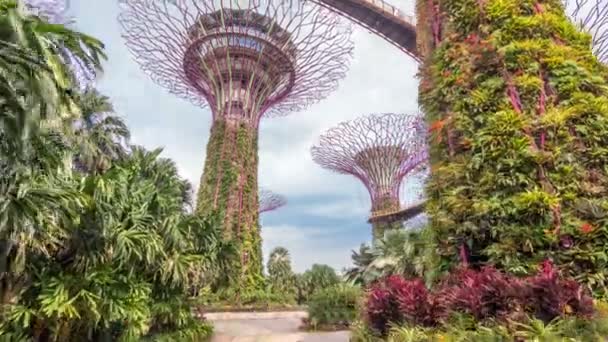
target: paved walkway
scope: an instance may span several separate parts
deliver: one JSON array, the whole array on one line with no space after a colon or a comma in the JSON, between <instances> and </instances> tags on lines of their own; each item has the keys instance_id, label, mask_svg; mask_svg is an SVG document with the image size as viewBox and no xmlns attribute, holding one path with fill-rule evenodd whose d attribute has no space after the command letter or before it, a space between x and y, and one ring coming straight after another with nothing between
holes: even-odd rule
<instances>
[{"instance_id":1,"label":"paved walkway","mask_svg":"<svg viewBox=\"0 0 608 342\"><path fill-rule=\"evenodd\" d=\"M301 332L297 329L301 326L301 319L307 315L303 312L282 312L280 313L229 313L205 314L206 318L213 322L215 332L212 342L348 342L348 332L316 333L311 333Z\"/></svg>"}]
</instances>

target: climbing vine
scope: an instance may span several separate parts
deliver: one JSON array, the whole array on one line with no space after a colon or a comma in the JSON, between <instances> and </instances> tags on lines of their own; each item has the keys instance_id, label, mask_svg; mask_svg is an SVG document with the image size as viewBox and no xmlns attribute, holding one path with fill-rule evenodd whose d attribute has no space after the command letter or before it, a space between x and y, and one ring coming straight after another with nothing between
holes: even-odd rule
<instances>
[{"instance_id":1,"label":"climbing vine","mask_svg":"<svg viewBox=\"0 0 608 342\"><path fill-rule=\"evenodd\" d=\"M420 100L431 131L431 177L427 187L427 210L444 265L465 262L474 265L491 264L516 274L532 274L542 260L551 259L565 272L590 287L599 298L608 296L608 157L608 73L591 52L591 36L581 32L569 21L559 0L419 0L418 12L427 16L419 27L423 34L418 45L429 47L421 73Z\"/></svg>"},{"instance_id":2,"label":"climbing vine","mask_svg":"<svg viewBox=\"0 0 608 342\"><path fill-rule=\"evenodd\" d=\"M261 243L258 208L257 174L258 170L257 142L258 136L257 130L244 122L228 122L221 120L216 120L212 128L207 149L207 156L198 194L197 213L204 214L213 212L222 217L224 237L233 241L239 252L240 260L235 260L231 277L235 288L245 291L258 288L263 282L262 273L262 262Z\"/></svg>"}]
</instances>

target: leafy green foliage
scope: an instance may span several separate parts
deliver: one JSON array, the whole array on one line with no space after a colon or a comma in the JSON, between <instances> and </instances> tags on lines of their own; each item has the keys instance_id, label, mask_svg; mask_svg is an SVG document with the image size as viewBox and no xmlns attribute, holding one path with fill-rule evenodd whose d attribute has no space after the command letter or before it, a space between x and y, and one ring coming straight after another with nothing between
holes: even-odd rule
<instances>
[{"instance_id":1,"label":"leafy green foliage","mask_svg":"<svg viewBox=\"0 0 608 342\"><path fill-rule=\"evenodd\" d=\"M358 253L353 251L352 257L354 266L346 271L346 280L355 284L368 285L378 280L391 275L401 275L407 278L416 277L424 277L429 285L438 277L439 269L436 258L435 247L431 230L427 229L416 231L409 231L401 229L387 232L384 238L377 241L372 248L362 244Z\"/></svg>"},{"instance_id":2,"label":"leafy green foliage","mask_svg":"<svg viewBox=\"0 0 608 342\"><path fill-rule=\"evenodd\" d=\"M128 340L147 335L176 333L194 336L193 341L209 330L193 317L184 295L205 284L213 282L222 265L223 259L218 257L227 255L228 247L222 244L216 226L210 221L188 215L184 210L183 193L187 186L178 176L175 166L168 160L158 159L161 150L149 152L136 147L127 159L117 163L103 175L83 177L74 190L83 198L82 203L73 204L78 210L65 225L57 227L59 231L49 237L56 239L57 247L46 255L30 253L30 260L22 269L28 281L18 294L14 293L15 300L3 310L4 321L0 333L21 332L36 338L37 334L59 337L58 332L72 340L81 340L91 336L95 339L103 339L105 335Z\"/></svg>"},{"instance_id":3,"label":"leafy green foliage","mask_svg":"<svg viewBox=\"0 0 608 342\"><path fill-rule=\"evenodd\" d=\"M240 254L239 260L235 260L230 270L230 286L239 289L244 292L262 290L264 286L259 216L257 173L258 166L257 141L258 137L257 128L250 127L246 122L236 124L219 120L215 120L211 130L210 138L208 144L204 170L198 191L196 212L203 216L213 214L220 218L223 228L223 236L226 240L234 242Z\"/></svg>"},{"instance_id":4,"label":"leafy green foliage","mask_svg":"<svg viewBox=\"0 0 608 342\"><path fill-rule=\"evenodd\" d=\"M72 95L73 75L67 66L63 64L61 56L68 52L79 58L86 67L93 69L100 69L100 59L105 57L102 50L103 44L92 37L70 30L63 26L50 24L37 17L23 16L18 9L18 2L13 0L1 0L0 5L0 68L3 72L0 78L0 132L8 137L3 143L10 143L11 157L18 156L26 144L27 137L40 128L39 120L44 119L52 120L71 115L79 110L74 104Z\"/></svg>"},{"instance_id":5,"label":"leafy green foliage","mask_svg":"<svg viewBox=\"0 0 608 342\"><path fill-rule=\"evenodd\" d=\"M608 256L606 201L608 186L606 146L608 142L608 70L592 54L589 34L581 33L568 19L559 0L512 1L434 0L419 6L420 13L425 12L431 29L423 36L434 41L434 49L427 57L421 71L420 101L431 129L431 177L427 185L427 210L442 266L466 262L474 266L491 265L515 274L523 275L532 273L544 259L552 259L561 270L589 287L597 298L606 297ZM429 3L438 6L420 10Z\"/></svg>"},{"instance_id":6,"label":"leafy green foliage","mask_svg":"<svg viewBox=\"0 0 608 342\"><path fill-rule=\"evenodd\" d=\"M291 262L289 252L284 247L276 247L270 254L267 266L269 288L270 292L282 295L287 299L287 303L294 303L297 290L296 283L296 277L291 268Z\"/></svg>"},{"instance_id":7,"label":"leafy green foliage","mask_svg":"<svg viewBox=\"0 0 608 342\"><path fill-rule=\"evenodd\" d=\"M81 94L75 95L75 101L80 108L80 116L75 123L74 139L77 150L78 149L74 163L76 168L82 172L91 173L102 173L107 170L113 161L118 160L125 157L126 153L124 146L126 141L130 139L130 133L126 125L122 119L115 115L111 115L114 111L113 107L108 97L101 95L96 89L87 89Z\"/></svg>"},{"instance_id":8,"label":"leafy green foliage","mask_svg":"<svg viewBox=\"0 0 608 342\"><path fill-rule=\"evenodd\" d=\"M298 303L304 303L308 302L313 294L322 289L328 288L341 282L341 280L336 273L334 269L327 265L313 264L311 268L297 277L298 299Z\"/></svg>"},{"instance_id":9,"label":"leafy green foliage","mask_svg":"<svg viewBox=\"0 0 608 342\"><path fill-rule=\"evenodd\" d=\"M137 341L141 340L172 341L199 341L211 335L211 327L192 314L188 296L197 294L200 288L220 281L234 255L233 246L223 242L215 219L191 215L188 211L191 186L180 177L173 162L159 157L161 150L147 151L138 147L127 148L128 128L117 118L106 114L112 110L108 100L94 91L83 94L57 95L70 86L61 78L64 67L56 57L55 47L61 45L72 49L74 54L85 53L82 60L94 63L99 54L94 51L102 45L95 40L57 25L48 25L37 18L21 17L11 1L0 1L0 42L18 45L23 61L33 60L52 66L37 70L35 64L8 68L0 62L4 82L14 88L20 103L10 103L10 93L3 93L0 126L0 339L23 341ZM42 90L40 81L46 77L54 88Z\"/></svg>"},{"instance_id":10,"label":"leafy green foliage","mask_svg":"<svg viewBox=\"0 0 608 342\"><path fill-rule=\"evenodd\" d=\"M358 317L359 301L363 291L358 287L350 285L339 284L315 292L311 297L308 303L308 320L312 328L323 327L346 328Z\"/></svg>"}]
</instances>

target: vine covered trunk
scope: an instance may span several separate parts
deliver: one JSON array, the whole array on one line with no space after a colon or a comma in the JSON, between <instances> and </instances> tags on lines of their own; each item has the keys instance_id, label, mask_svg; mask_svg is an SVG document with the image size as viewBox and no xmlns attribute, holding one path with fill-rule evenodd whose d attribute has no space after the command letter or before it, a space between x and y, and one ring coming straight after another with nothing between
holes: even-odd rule
<instances>
[{"instance_id":1,"label":"vine covered trunk","mask_svg":"<svg viewBox=\"0 0 608 342\"><path fill-rule=\"evenodd\" d=\"M444 266L467 261L473 268L488 263L518 275L534 272L543 260L552 259L565 273L586 284L597 297L607 297L608 280L608 111L608 72L592 53L590 36L579 31L568 19L560 0L418 0L418 46L423 47L424 63L421 68L420 101L431 131L431 176L427 186L427 212Z\"/></svg>"},{"instance_id":2,"label":"vine covered trunk","mask_svg":"<svg viewBox=\"0 0 608 342\"><path fill-rule=\"evenodd\" d=\"M245 122L232 120L215 120L211 129L204 169L199 188L197 203L197 213L203 215L215 214L221 218L224 239L235 241L241 260L235 265L233 277L236 288L247 288L256 287L260 282L262 275L261 241L259 219L258 186L257 182L258 162L257 146L258 132L256 128Z\"/></svg>"}]
</instances>

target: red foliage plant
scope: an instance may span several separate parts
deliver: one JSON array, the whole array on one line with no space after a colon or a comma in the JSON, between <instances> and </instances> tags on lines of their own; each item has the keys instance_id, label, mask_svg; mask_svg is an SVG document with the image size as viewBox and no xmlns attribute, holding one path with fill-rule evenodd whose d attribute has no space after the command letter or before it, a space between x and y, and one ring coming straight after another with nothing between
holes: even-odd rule
<instances>
[{"instance_id":1,"label":"red foliage plant","mask_svg":"<svg viewBox=\"0 0 608 342\"><path fill-rule=\"evenodd\" d=\"M492 267L485 267L478 271L468 269L460 270L449 275L446 283L453 284L437 292L437 299L435 305L441 305L440 311L445 319L451 312L462 312L470 315L478 321L490 319L506 320L513 317L521 312L518 299L524 286L521 280L508 276Z\"/></svg>"},{"instance_id":2,"label":"red foliage plant","mask_svg":"<svg viewBox=\"0 0 608 342\"><path fill-rule=\"evenodd\" d=\"M394 275L374 284L370 289L365 308L365 315L368 325L380 334L386 335L390 323L429 326L433 326L448 319L455 313L463 313L469 315L479 322L493 320L505 322L509 320L519 321L530 315L547 322L559 316L574 315L580 317L590 317L593 313L593 301L588 292L574 280L561 278L552 263L547 261L543 263L539 274L524 279L505 274L492 267L485 267L478 271L464 268L453 272L442 281L436 289L428 291L421 279L407 280Z\"/></svg>"},{"instance_id":3,"label":"red foliage plant","mask_svg":"<svg viewBox=\"0 0 608 342\"><path fill-rule=\"evenodd\" d=\"M548 322L559 316L568 315L575 315L584 317L588 317L592 315L594 310L593 301L588 292L573 279L562 279L554 265L549 261L545 261L541 267L541 271L536 275L526 279L526 286L522 300L528 311L536 317L546 322Z\"/></svg>"},{"instance_id":4,"label":"red foliage plant","mask_svg":"<svg viewBox=\"0 0 608 342\"><path fill-rule=\"evenodd\" d=\"M400 323L424 324L427 317L428 309L428 291L422 281L418 279L412 280L406 280L399 276L394 275L374 284L370 289L366 303L365 314L368 325L378 332L384 335L388 330L389 323L401 324Z\"/></svg>"}]
</instances>

